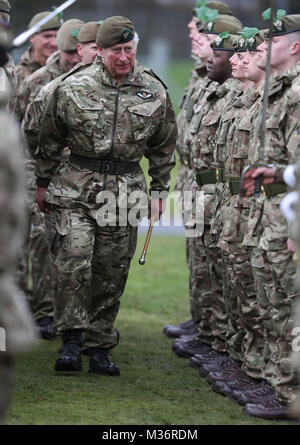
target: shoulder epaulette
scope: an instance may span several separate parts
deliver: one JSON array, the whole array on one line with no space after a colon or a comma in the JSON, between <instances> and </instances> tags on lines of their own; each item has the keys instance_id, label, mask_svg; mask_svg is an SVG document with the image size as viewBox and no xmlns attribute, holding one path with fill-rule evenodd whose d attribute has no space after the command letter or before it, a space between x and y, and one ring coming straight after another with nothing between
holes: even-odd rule
<instances>
[{"instance_id":1,"label":"shoulder epaulette","mask_svg":"<svg viewBox=\"0 0 300 445\"><path fill-rule=\"evenodd\" d=\"M145 69L144 67L144 71L148 73L158 80L164 87L167 91L168 87L167 86L157 74L151 69L146 67Z\"/></svg>"},{"instance_id":2,"label":"shoulder epaulette","mask_svg":"<svg viewBox=\"0 0 300 445\"><path fill-rule=\"evenodd\" d=\"M81 64L82 63L78 64L69 71L66 73L60 76L61 81L63 81L68 77L73 74L79 71L84 68L93 64L93 62L88 63L83 65Z\"/></svg>"}]
</instances>

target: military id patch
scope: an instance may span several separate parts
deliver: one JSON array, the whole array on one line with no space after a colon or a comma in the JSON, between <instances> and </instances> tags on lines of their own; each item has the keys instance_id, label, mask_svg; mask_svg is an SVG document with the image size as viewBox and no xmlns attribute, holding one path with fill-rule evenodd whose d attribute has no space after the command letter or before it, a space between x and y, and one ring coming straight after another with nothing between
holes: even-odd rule
<instances>
[{"instance_id":1,"label":"military id patch","mask_svg":"<svg viewBox=\"0 0 300 445\"><path fill-rule=\"evenodd\" d=\"M137 96L145 100L149 99L153 97L153 94L148 92L144 90L137 92Z\"/></svg>"}]
</instances>

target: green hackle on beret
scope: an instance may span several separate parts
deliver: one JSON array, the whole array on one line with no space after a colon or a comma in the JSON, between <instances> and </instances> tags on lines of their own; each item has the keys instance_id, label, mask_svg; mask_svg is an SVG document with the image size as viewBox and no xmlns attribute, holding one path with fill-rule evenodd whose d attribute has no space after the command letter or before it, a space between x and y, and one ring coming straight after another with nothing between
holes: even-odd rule
<instances>
[{"instance_id":1,"label":"green hackle on beret","mask_svg":"<svg viewBox=\"0 0 300 445\"><path fill-rule=\"evenodd\" d=\"M73 51L77 49L78 39L77 40L78 35L78 31L84 26L84 22L78 19L72 19L65 21L59 30L56 37L57 45L58 49L62 51Z\"/></svg>"},{"instance_id":2,"label":"green hackle on beret","mask_svg":"<svg viewBox=\"0 0 300 445\"><path fill-rule=\"evenodd\" d=\"M99 21L97 22L94 21L86 23L79 31L78 36L78 42L81 43L86 43L95 42L99 28L103 22L104 21Z\"/></svg>"},{"instance_id":3,"label":"green hackle on beret","mask_svg":"<svg viewBox=\"0 0 300 445\"><path fill-rule=\"evenodd\" d=\"M295 32L300 31L300 14L286 15L286 11L280 9L276 13L275 17L273 21L272 30L274 36L286 35ZM270 13L267 9L263 14L263 18L267 21L270 17ZM269 37L270 33L270 29L266 33L266 37Z\"/></svg>"},{"instance_id":4,"label":"green hackle on beret","mask_svg":"<svg viewBox=\"0 0 300 445\"><path fill-rule=\"evenodd\" d=\"M215 38L215 40L211 42L211 46L213 50L230 51L234 51L235 49L235 45L237 37L237 35L233 35L226 31L221 33Z\"/></svg>"}]
</instances>

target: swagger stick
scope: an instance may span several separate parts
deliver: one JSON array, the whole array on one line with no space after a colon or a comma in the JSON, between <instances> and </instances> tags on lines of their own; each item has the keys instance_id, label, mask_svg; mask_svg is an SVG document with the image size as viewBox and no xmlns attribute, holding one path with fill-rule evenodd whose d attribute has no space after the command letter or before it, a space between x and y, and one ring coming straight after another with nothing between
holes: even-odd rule
<instances>
[{"instance_id":1,"label":"swagger stick","mask_svg":"<svg viewBox=\"0 0 300 445\"><path fill-rule=\"evenodd\" d=\"M150 225L148 229L148 231L142 254L138 264L143 265L145 264L145 258L149 244L152 232L153 226L155 222L155 218L152 216L150 221Z\"/></svg>"}]
</instances>

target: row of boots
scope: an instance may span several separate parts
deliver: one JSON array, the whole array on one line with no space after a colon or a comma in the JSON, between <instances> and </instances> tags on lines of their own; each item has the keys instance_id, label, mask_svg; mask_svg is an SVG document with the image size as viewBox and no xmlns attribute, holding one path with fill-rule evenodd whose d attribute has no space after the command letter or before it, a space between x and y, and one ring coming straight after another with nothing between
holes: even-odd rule
<instances>
[{"instance_id":1,"label":"row of boots","mask_svg":"<svg viewBox=\"0 0 300 445\"><path fill-rule=\"evenodd\" d=\"M179 357L185 358L189 358L189 365L194 368L198 369L201 376L205 378L215 392L228 397L233 401L244 406L242 413L255 417L271 420L293 419L293 416L288 406L281 403L275 398L275 392L272 386L264 380L254 379L241 370L241 363L234 360L226 353L220 353L212 349L209 345L202 342L198 339L196 329L193 320L189 320L178 325L168 325L164 327L163 331L166 336L174 338L172 349Z\"/></svg>"}]
</instances>

